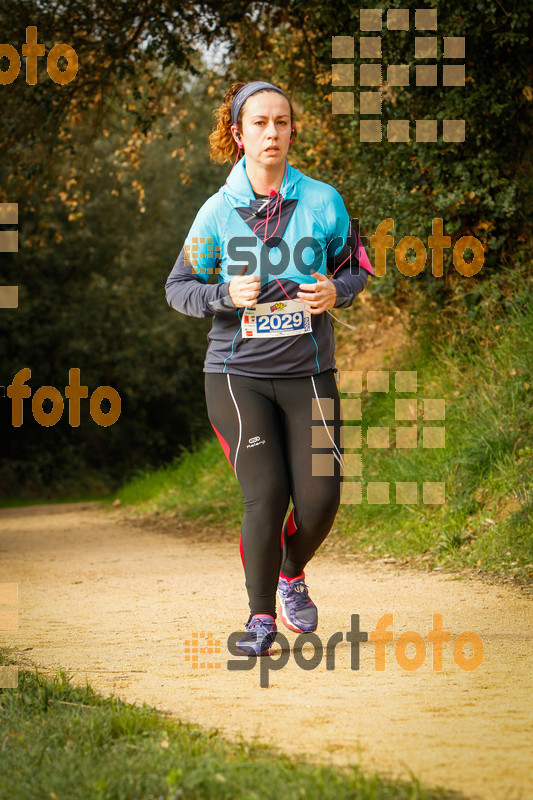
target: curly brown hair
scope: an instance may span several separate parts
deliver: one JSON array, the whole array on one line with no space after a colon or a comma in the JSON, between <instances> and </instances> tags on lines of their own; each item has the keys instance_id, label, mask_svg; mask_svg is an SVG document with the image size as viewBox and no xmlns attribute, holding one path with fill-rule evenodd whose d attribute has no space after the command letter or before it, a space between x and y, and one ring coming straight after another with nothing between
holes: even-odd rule
<instances>
[{"instance_id":1,"label":"curly brown hair","mask_svg":"<svg viewBox=\"0 0 533 800\"><path fill-rule=\"evenodd\" d=\"M233 162L238 152L240 158L244 155L243 148L239 149L231 133L231 108L233 99L240 89L245 86L247 82L234 82L224 96L222 104L212 112L217 126L209 136L210 148L210 159L216 163ZM242 130L242 118L246 101L239 111L237 122L238 128ZM290 102L291 125L294 121L294 111ZM297 137L296 127L291 133L293 141ZM268 91L273 90L264 89L257 92Z\"/></svg>"}]
</instances>

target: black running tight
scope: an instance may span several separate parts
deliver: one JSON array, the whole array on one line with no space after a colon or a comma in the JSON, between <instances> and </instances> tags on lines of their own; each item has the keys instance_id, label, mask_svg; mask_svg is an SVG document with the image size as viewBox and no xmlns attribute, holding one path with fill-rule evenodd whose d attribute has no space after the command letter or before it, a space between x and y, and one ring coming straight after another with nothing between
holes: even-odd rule
<instances>
[{"instance_id":1,"label":"black running tight","mask_svg":"<svg viewBox=\"0 0 533 800\"><path fill-rule=\"evenodd\" d=\"M276 618L276 591L280 569L287 577L295 577L301 573L331 529L339 506L343 459L340 444L341 409L334 371L331 369L314 376L299 378L254 378L225 373L205 373L206 400L209 419L240 484L244 502L244 513L241 529L241 553L251 614L267 613ZM284 526L285 516L292 498L293 508Z\"/></svg>"}]
</instances>

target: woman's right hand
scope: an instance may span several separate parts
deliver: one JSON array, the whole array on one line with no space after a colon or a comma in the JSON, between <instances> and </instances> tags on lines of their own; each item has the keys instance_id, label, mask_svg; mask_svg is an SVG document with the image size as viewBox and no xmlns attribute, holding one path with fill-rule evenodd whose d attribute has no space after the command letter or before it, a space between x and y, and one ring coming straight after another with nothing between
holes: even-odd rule
<instances>
[{"instance_id":1,"label":"woman's right hand","mask_svg":"<svg viewBox=\"0 0 533 800\"><path fill-rule=\"evenodd\" d=\"M250 276L242 275L232 279L229 284L229 295L231 299L236 307L251 307L255 304L260 291L260 280L259 276L249 275Z\"/></svg>"}]
</instances>

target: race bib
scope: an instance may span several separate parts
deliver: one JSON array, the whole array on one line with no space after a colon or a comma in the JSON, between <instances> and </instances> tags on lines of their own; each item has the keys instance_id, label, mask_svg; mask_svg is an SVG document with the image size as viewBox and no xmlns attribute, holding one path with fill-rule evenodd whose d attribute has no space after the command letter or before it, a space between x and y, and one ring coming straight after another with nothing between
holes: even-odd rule
<instances>
[{"instance_id":1,"label":"race bib","mask_svg":"<svg viewBox=\"0 0 533 800\"><path fill-rule=\"evenodd\" d=\"M312 331L311 324L311 315L303 302L291 300L269 303L262 303L250 308L244 308L241 324L242 338L261 338L298 335Z\"/></svg>"}]
</instances>

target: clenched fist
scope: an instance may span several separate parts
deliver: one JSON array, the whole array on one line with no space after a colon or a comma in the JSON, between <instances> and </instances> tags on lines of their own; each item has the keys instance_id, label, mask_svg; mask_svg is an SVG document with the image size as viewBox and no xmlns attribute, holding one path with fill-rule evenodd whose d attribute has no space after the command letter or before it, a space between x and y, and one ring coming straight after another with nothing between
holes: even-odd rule
<instances>
[{"instance_id":1,"label":"clenched fist","mask_svg":"<svg viewBox=\"0 0 533 800\"><path fill-rule=\"evenodd\" d=\"M229 295L231 299L236 307L249 307L255 305L260 291L260 280L259 276L252 275L248 276L244 275L240 275L232 279L229 284ZM245 266L243 271L247 271Z\"/></svg>"},{"instance_id":2,"label":"clenched fist","mask_svg":"<svg viewBox=\"0 0 533 800\"><path fill-rule=\"evenodd\" d=\"M325 276L317 272L313 272L312 277L316 278L316 283L300 284L300 289L304 290L297 293L297 297L306 304L307 308L312 315L322 313L335 306L337 298L337 292L335 284Z\"/></svg>"}]
</instances>

